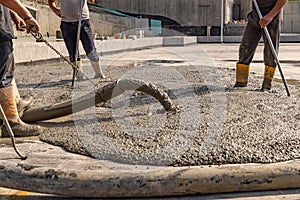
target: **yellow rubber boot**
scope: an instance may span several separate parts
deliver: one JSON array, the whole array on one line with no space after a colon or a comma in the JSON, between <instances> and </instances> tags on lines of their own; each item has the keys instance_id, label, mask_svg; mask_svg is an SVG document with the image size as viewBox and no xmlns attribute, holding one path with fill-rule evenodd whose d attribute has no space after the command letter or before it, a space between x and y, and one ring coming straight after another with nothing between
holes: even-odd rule
<instances>
[{"instance_id":1,"label":"yellow rubber boot","mask_svg":"<svg viewBox=\"0 0 300 200\"><path fill-rule=\"evenodd\" d=\"M14 133L14 136L18 137L22 137L35 136L40 134L43 132L43 128L37 125L29 125L23 122L20 118L18 114L15 98L15 95L13 86L7 86L9 87L0 88L0 103L3 109L7 119L9 122ZM3 125L2 127L2 137L9 137L9 135L5 127Z\"/></svg>"},{"instance_id":2,"label":"yellow rubber boot","mask_svg":"<svg viewBox=\"0 0 300 200\"><path fill-rule=\"evenodd\" d=\"M94 78L99 78L103 79L106 78L102 71L99 60L98 62L90 61L93 68L95 72L95 74Z\"/></svg>"},{"instance_id":3,"label":"yellow rubber boot","mask_svg":"<svg viewBox=\"0 0 300 200\"><path fill-rule=\"evenodd\" d=\"M25 99L21 99L20 94L19 94L15 80L14 78L12 82L13 83L11 83L13 87L14 97L15 95L15 100L17 107L18 113L20 118L22 118L24 111L30 108L33 104L33 98L30 96L25 97Z\"/></svg>"},{"instance_id":4,"label":"yellow rubber boot","mask_svg":"<svg viewBox=\"0 0 300 200\"><path fill-rule=\"evenodd\" d=\"M276 67L267 66L266 64L265 68L264 79L262 86L261 91L266 91L271 90L271 87L273 86L271 86L273 79L276 69Z\"/></svg>"},{"instance_id":5,"label":"yellow rubber boot","mask_svg":"<svg viewBox=\"0 0 300 200\"><path fill-rule=\"evenodd\" d=\"M250 71L250 65L242 64L237 63L236 66L236 82L234 86L235 87L246 87L248 82L248 79Z\"/></svg>"}]
</instances>

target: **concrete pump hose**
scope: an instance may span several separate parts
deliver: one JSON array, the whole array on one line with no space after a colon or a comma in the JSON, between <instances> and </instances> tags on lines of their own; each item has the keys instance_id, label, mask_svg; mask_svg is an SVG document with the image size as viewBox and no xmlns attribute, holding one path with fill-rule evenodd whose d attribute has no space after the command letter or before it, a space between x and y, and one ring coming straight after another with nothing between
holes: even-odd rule
<instances>
[{"instance_id":1,"label":"concrete pump hose","mask_svg":"<svg viewBox=\"0 0 300 200\"><path fill-rule=\"evenodd\" d=\"M159 101L162 105L166 111L176 110L176 108L169 97L166 92L154 85L150 83L146 82L142 80L130 79L124 79L116 81L96 90L95 92L91 92L83 96L60 103L43 107L36 108L32 108L24 112L22 119L25 122L33 122L47 120L69 115L75 112L78 112L88 108L96 105L100 103L111 99L122 94L127 90L134 90L138 91L143 92L153 97Z\"/></svg>"}]
</instances>

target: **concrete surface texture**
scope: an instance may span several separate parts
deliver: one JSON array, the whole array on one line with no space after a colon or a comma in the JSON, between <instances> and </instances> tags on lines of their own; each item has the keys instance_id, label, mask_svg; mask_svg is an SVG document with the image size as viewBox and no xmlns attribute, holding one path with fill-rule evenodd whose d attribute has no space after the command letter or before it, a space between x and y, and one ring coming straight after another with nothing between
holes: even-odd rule
<instances>
[{"instance_id":1,"label":"concrete surface texture","mask_svg":"<svg viewBox=\"0 0 300 200\"><path fill-rule=\"evenodd\" d=\"M261 163L269 163L285 161L299 158L299 84L296 72L292 74L294 81L288 76L292 97L288 98L277 74L272 93L261 93L257 91L261 86L264 65L259 63L261 72L257 73L252 70L248 87L240 90L235 90L231 88L235 81L234 60L226 59L226 55L233 59L233 52L223 53L223 63L231 63L231 67L224 67L224 64L217 64L210 54L222 56L222 46L207 45L205 49L198 45L183 47L168 47L128 52L117 54L107 60L102 60L104 72L112 79L97 83L102 87L116 80L128 78L141 79L162 87L168 93L174 104L180 108L180 113L166 113L157 101L142 93L134 92L129 92L104 104L73 116L46 122L39 122L50 129L45 134L41 135L41 139L53 144L62 146L69 151L89 155L103 159L113 159L118 162L181 166L186 165L240 163L256 162ZM19 66L18 81L21 91L25 94L36 96L36 107L68 100L91 90L89 81L78 83L82 90L77 93L65 87L71 74L67 65L53 65ZM85 59L84 68L89 71L89 63ZM225 45L223 51L229 51L231 47ZM29 77L25 74L29 72L35 73ZM205 152L202 148L210 150ZM56 125L61 122L61 126Z\"/></svg>"},{"instance_id":2,"label":"concrete surface texture","mask_svg":"<svg viewBox=\"0 0 300 200\"><path fill-rule=\"evenodd\" d=\"M299 161L295 161L268 165L253 164L243 165L210 166L190 167L165 167L138 165L128 165L106 161L98 160L74 154L64 152L61 148L33 140L25 140L18 144L19 150L25 155L29 157L25 160L20 160L15 154L14 150L7 145L2 145L1 149L0 168L0 186L28 191L39 192L74 197L86 197L119 198L123 197L127 198L161 196L179 196L199 194L206 194L227 192L244 191L253 191L300 188L298 171L300 168Z\"/></svg>"},{"instance_id":3,"label":"concrete surface texture","mask_svg":"<svg viewBox=\"0 0 300 200\"><path fill-rule=\"evenodd\" d=\"M164 88L175 92L184 86L186 93L169 93L173 100L177 101L173 95L180 95L176 98L190 103L183 104L181 116L182 119L198 111L192 100L196 97L199 101L203 115L201 119L205 122L205 103L208 99L206 95L234 95L228 99L249 102L234 110L239 116L248 106L247 113L254 108L258 110L250 114L253 119L242 121L245 127L252 129L251 123L258 125L256 132L243 133L242 137L238 134L240 129L231 128L233 131L222 140L223 147L229 147L230 143L237 144L245 139L248 143L241 143L228 154L211 154L207 161L220 158L234 158L235 153L246 150L245 154L240 154L241 158L246 155L252 156L256 152L259 158L275 159L279 155L288 160L299 157L299 125L298 121L299 101L299 66L298 55L300 44L281 44L280 57L286 78L290 81L293 98L287 99L282 85L279 81L280 77L276 74L278 81L274 82L275 93L262 94L253 91L261 85L263 70L263 66L261 54L262 46L258 47L251 70L251 76L249 88L237 91L219 89L225 86L218 81L223 79L226 87L230 87L234 81L234 69L237 56L238 44L203 44L182 47L171 47L121 53L101 57L104 70L113 80L121 77L136 76L147 79L159 81ZM94 154L121 161L125 164L120 164L107 161L103 161L95 165L98 161L84 157L82 164L75 164L80 156L76 155L74 159L60 149L60 153L54 154L50 153L57 149L47 144L35 148L36 143L25 139L24 143L19 145L23 152L44 157L49 150L51 157L46 156L52 168L63 168L67 166L71 171L73 167L98 169L106 171L107 167L116 170L151 170L151 166L138 166L127 163L134 161L135 157L121 157L127 154L117 154L113 151L100 151L103 155L99 154L93 143L105 145L105 141L97 140L89 141L94 134L87 135L87 130L78 129L74 131L73 127L76 119L82 119L78 125L84 125L82 118L88 119L90 113L96 113L96 119L104 125L102 130L107 130L107 135L127 152L135 152L153 156L147 157L143 162L169 158L167 154L158 154L154 151L159 148L150 145L143 138L151 141L153 136L149 124L158 124L159 120L173 124L177 117L163 112L154 100L138 93L130 94L127 98L131 99L128 105L124 105L121 98L111 102L113 106L109 105L103 105L73 117L69 116L40 124L49 128L48 132L42 135L41 139L62 146L70 151L85 154L87 149ZM60 64L29 66L19 66L17 70L17 76L20 89L22 95L30 94L35 97L37 106L64 100L69 98L71 93L68 87L71 71L65 64ZM239 194L243 197L231 196L215 196L215 198L255 198L248 196L257 195L267 198L299 198L299 190L293 190L289 192L284 191L273 193ZM4 166L10 162L8 169L14 169L16 165L9 157L17 158L9 146L9 141L1 139L2 145L0 149L3 153L1 165ZM176 152L187 144L181 142L191 139L189 133L199 129L191 124L201 122L193 119L190 126L186 126L178 136L186 138L177 142L171 152ZM32 166L37 165L30 159L26 161L18 161L17 171L11 170L11 172L31 173ZM271 128L270 134L259 134L262 126L270 126L275 122L256 124L261 120L266 118L278 120L280 114L280 123ZM186 151L179 161L195 165L195 160L199 155L197 151ZM160 143L161 146L168 144L168 138L173 136L177 127L168 126L168 134L162 133L157 136L166 143ZM201 66L201 72L209 72L210 77L216 77L221 79L205 80L205 73L197 73L191 66L191 62L195 66ZM187 95L191 86L198 86L197 95L192 96ZM221 114L223 101L214 102L221 107L215 107L216 112ZM258 178L251 179L242 172L246 181L253 180L255 184L260 182ZM85 59L84 63L88 77L92 77L88 68L88 63ZM196 144L201 144L211 138L199 138ZM299 181L299 174L297 170L291 170L295 173L292 177ZM217 127L216 121L220 115L213 115L213 125ZM39 166L44 166L46 160L38 159ZM183 81L178 74L174 74L177 70L189 83ZM89 85L84 82L80 84L82 88L87 89ZM275 153L275 157L264 157L271 152ZM201 84L206 85L211 84L207 92ZM167 69L169 74L163 73L159 69ZM275 151L260 151L273 147ZM283 169L293 169L283 163ZM32 76L25 76L29 71L36 75ZM106 85L107 81L100 81L101 85ZM111 124L111 117L117 124ZM190 124L187 122L181 122L180 127L184 124ZM155 79L151 77L156 70ZM191 150L196 149L198 146L192 146ZM56 162L57 158L65 162ZM259 115L266 111L266 116ZM234 121L239 124L242 119ZM148 69L152 69L151 73L147 73ZM122 130L116 134L117 128ZM96 124L90 124L91 129ZM7 179L1 179L7 184ZM168 86L163 86L168 82L170 82ZM270 102L277 102L271 106ZM213 146L206 146L207 150ZM258 164L259 167L268 166ZM162 167L155 166L155 170ZM246 148L249 143L251 148ZM281 137L282 131L286 131ZM139 147L135 149L137 142ZM37 171L43 167L37 167ZM299 164L295 161L297 168ZM165 163L170 163L168 159ZM271 112L274 108L275 113ZM208 144L217 144L208 142ZM201 101L200 97L204 97ZM136 137L136 141L132 140ZM173 156L177 154L169 154Z\"/></svg>"}]
</instances>

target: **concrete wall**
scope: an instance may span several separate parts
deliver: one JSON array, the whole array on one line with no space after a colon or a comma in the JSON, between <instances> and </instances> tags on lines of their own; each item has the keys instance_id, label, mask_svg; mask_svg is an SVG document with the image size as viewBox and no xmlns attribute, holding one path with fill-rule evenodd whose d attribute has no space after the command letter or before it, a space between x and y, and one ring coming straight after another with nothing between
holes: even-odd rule
<instances>
[{"instance_id":1,"label":"concrete wall","mask_svg":"<svg viewBox=\"0 0 300 200\"><path fill-rule=\"evenodd\" d=\"M282 32L287 33L300 33L300 2L295 2L289 1L285 6L283 12L283 17ZM240 4L240 15L241 19L246 19L246 17L249 12L252 8L252 0L236 0L235 3Z\"/></svg>"},{"instance_id":2,"label":"concrete wall","mask_svg":"<svg viewBox=\"0 0 300 200\"><path fill-rule=\"evenodd\" d=\"M179 27L166 26L166 28L174 28L174 30L183 31L184 34L192 32L196 35L206 35L206 26L209 25L213 26L212 30L215 34L212 35L219 35L219 29L221 21L221 0L112 0L96 0L96 4L100 5L104 7L118 10L129 13L168 18L173 20L180 24ZM113 35L114 33L123 32L137 28L144 28L149 35L154 35L147 29L149 25L148 19L144 18L129 18L116 16L108 14L91 13L92 30L100 36ZM60 20L49 8L43 1L44 5L37 4L36 2L22 1L24 3L32 10L41 25L41 31L45 36L48 31L51 35L55 35L57 30L59 30ZM289 33L300 33L300 2L288 2L284 9L284 19L282 28L282 32ZM232 3L239 4L240 16L243 20L251 9L252 0L224 0L225 9L224 10L224 23L226 24L232 20ZM16 36L25 36L25 33L16 32ZM167 35L176 35L172 33L167 33Z\"/></svg>"},{"instance_id":3,"label":"concrete wall","mask_svg":"<svg viewBox=\"0 0 300 200\"><path fill-rule=\"evenodd\" d=\"M240 16L242 19L246 19L247 15L252 8L252 0L239 0L240 2Z\"/></svg>"},{"instance_id":4,"label":"concrete wall","mask_svg":"<svg viewBox=\"0 0 300 200\"><path fill-rule=\"evenodd\" d=\"M284 8L284 16L283 14L284 19L282 28L282 32L289 33L300 33L300 2L288 2L288 3Z\"/></svg>"},{"instance_id":5,"label":"concrete wall","mask_svg":"<svg viewBox=\"0 0 300 200\"><path fill-rule=\"evenodd\" d=\"M114 34L115 33L124 32L139 27L139 24L145 24L145 20L147 23L147 27L149 26L148 24L148 20L146 19L136 19L132 18L120 17L112 15L105 14L93 13L91 11L90 15L93 32L97 33L97 34L106 36L106 35L110 36Z\"/></svg>"},{"instance_id":6,"label":"concrete wall","mask_svg":"<svg viewBox=\"0 0 300 200\"><path fill-rule=\"evenodd\" d=\"M220 24L221 0L96 0L95 3L106 8L127 12L134 14L147 15L158 16L162 16L173 20L183 26L207 26L205 25L219 26Z\"/></svg>"},{"instance_id":7,"label":"concrete wall","mask_svg":"<svg viewBox=\"0 0 300 200\"><path fill-rule=\"evenodd\" d=\"M111 36L115 33L123 32L129 30L142 27L148 27L149 25L148 19L129 18L116 16L108 14L90 12L91 24L93 32L98 34L100 36ZM56 31L60 29L60 18L55 15L47 5L43 5L37 4L33 2L27 1L22 1L32 12L41 26L41 33L46 36L47 32L51 35L56 35ZM22 36L28 36L28 34L20 32L15 31L15 34L17 37Z\"/></svg>"}]
</instances>

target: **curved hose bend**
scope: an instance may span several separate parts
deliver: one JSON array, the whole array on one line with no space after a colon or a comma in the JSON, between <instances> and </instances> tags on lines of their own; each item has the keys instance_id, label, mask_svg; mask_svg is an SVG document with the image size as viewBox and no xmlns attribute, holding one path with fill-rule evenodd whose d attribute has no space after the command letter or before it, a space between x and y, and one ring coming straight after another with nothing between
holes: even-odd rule
<instances>
[{"instance_id":1,"label":"curved hose bend","mask_svg":"<svg viewBox=\"0 0 300 200\"><path fill-rule=\"evenodd\" d=\"M166 111L172 111L176 109L166 92L156 86L152 84L142 80L132 79L120 79L101 88L95 90L95 92L91 92L83 96L60 103L43 107L36 108L32 108L24 112L22 119L25 122L33 122L47 120L56 118L72 114L83 110L103 102L111 99L122 94L127 90L134 90L138 91L143 92L153 97L159 101L162 105Z\"/></svg>"}]
</instances>

